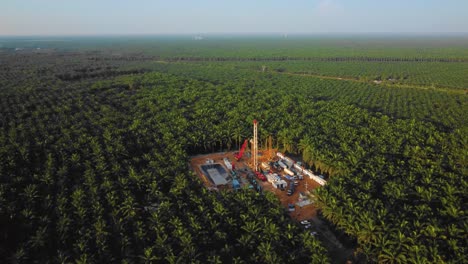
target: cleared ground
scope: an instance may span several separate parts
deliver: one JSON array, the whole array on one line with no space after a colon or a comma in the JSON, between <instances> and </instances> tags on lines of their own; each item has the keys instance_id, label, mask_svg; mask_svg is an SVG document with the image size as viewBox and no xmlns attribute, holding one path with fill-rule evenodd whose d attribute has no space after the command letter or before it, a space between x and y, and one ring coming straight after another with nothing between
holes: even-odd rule
<instances>
[{"instance_id":1,"label":"cleared ground","mask_svg":"<svg viewBox=\"0 0 468 264\"><path fill-rule=\"evenodd\" d=\"M249 184L246 178L246 171L252 171L250 158L244 156L239 162L236 162L234 156L234 152L223 152L219 153L215 153L195 156L190 160L190 165L191 167L209 189L232 189L231 182L224 186L215 186L203 173L199 166L206 164L207 160L211 160L215 163L219 163L227 170L223 160L224 158L228 158L234 165L236 171L241 179L241 185ZM305 193L321 186L306 175L303 180L298 180L299 184L295 189L294 195L288 196L287 193L287 187L284 191L274 188L272 184L267 181L263 182L257 179L256 180L265 192L266 191L273 192L279 199L282 205L286 208L288 208L288 204L296 204L299 200L299 193ZM289 213L292 218L299 221L307 219L311 219L316 216L316 209L313 203L302 207L295 205L295 211ZM268 155L271 153L265 153L261 160L266 160L274 155ZM283 172L272 169L276 173L283 175ZM277 156L269 160L277 160ZM293 183L288 181L288 185Z\"/></svg>"}]
</instances>

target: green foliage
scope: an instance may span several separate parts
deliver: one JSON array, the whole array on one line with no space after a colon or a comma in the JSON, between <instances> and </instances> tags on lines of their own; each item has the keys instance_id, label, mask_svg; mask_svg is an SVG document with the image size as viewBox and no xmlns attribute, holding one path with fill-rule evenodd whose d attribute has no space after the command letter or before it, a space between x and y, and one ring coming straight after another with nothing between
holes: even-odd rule
<instances>
[{"instance_id":1,"label":"green foliage","mask_svg":"<svg viewBox=\"0 0 468 264\"><path fill-rule=\"evenodd\" d=\"M413 85L417 88L435 89L439 88L446 89L459 89L466 90L468 87L468 76L464 73L468 72L468 62L458 62L452 63L446 62L424 61L393 61L390 59L383 59L380 61L367 61L363 59L362 60L338 61L324 60L312 61L305 60L285 61L277 62L273 61L255 62L220 62L218 67L225 67L230 64L234 67L256 71L261 71L262 66L266 66L270 72L281 72L317 76L341 78L344 81L364 82L371 83L375 80L381 80L383 85L391 85L397 87L404 87Z\"/></svg>"},{"instance_id":2,"label":"green foliage","mask_svg":"<svg viewBox=\"0 0 468 264\"><path fill-rule=\"evenodd\" d=\"M137 77L126 76L102 83L91 87L86 83L77 85L69 84L61 90L39 90L4 94L0 110L2 114L0 165L2 179L0 187L2 229L7 230L0 239L0 257L6 261L29 262L33 261L46 262L51 260L82 263L124 262L188 262L203 263L207 260L225 263L233 260L262 263L308 262L312 259L327 262L326 251L314 237L301 237L302 230L297 225L285 232L287 226L291 224L276 199L249 191L213 193L207 191L187 169L187 151L214 149L234 138L229 132L219 133L222 124L214 128L212 136L205 131L213 120L206 112L213 111L196 101L199 93L213 93L204 89L204 83L184 80L161 74L146 74L139 77L144 88L138 93L119 84L132 82ZM37 114L30 114L28 108L34 104ZM200 133L204 133L204 144L199 140ZM309 247L302 247L302 243L310 243Z\"/></svg>"},{"instance_id":3,"label":"green foliage","mask_svg":"<svg viewBox=\"0 0 468 264\"><path fill-rule=\"evenodd\" d=\"M466 254L466 216L468 124L466 95L447 91L400 88L257 71L239 63L147 63L141 57L119 57L82 53L60 59L55 54L19 56L6 55L0 94L0 257L4 262L89 262L300 263L328 263L327 253L318 240L302 230L287 217L274 195L247 191L214 193L207 191L187 168L188 155L236 148L250 135L252 118L260 121L259 141L265 147L270 135L274 138L273 144L286 152L302 155L305 164L330 177L328 184L316 192L317 203L324 217L356 239L361 256L371 262L432 263L462 263ZM64 73L90 73L89 68L104 74L82 74L77 78L62 78Z\"/></svg>"}]
</instances>

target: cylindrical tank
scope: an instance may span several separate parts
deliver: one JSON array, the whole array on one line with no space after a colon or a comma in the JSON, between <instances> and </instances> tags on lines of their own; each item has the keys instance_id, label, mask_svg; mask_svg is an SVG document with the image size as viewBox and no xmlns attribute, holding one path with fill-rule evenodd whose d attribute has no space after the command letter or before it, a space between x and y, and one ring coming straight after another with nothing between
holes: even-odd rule
<instances>
[{"instance_id":1,"label":"cylindrical tank","mask_svg":"<svg viewBox=\"0 0 468 264\"><path fill-rule=\"evenodd\" d=\"M285 167L284 172L292 176L293 176L296 174L287 168L286 169Z\"/></svg>"}]
</instances>

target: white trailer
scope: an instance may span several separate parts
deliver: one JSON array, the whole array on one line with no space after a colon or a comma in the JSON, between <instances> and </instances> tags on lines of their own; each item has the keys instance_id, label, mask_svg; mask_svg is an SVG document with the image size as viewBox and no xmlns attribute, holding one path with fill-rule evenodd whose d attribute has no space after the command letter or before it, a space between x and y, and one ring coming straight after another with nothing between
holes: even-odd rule
<instances>
[{"instance_id":1,"label":"white trailer","mask_svg":"<svg viewBox=\"0 0 468 264\"><path fill-rule=\"evenodd\" d=\"M281 167L283 167L285 172L293 177L294 173L290 170L288 169L288 165L298 171L299 179L303 176L300 174L304 174L308 176L313 180L323 186L324 185L326 184L326 181L313 173L309 170L304 169L303 167L296 163L291 159L287 157L283 154L277 151L276 155L281 159L278 163Z\"/></svg>"},{"instance_id":2,"label":"white trailer","mask_svg":"<svg viewBox=\"0 0 468 264\"><path fill-rule=\"evenodd\" d=\"M279 180L281 181L274 181L276 182L272 183L273 187L278 188L286 188L287 186L287 182L283 180Z\"/></svg>"},{"instance_id":3,"label":"white trailer","mask_svg":"<svg viewBox=\"0 0 468 264\"><path fill-rule=\"evenodd\" d=\"M282 178L275 174L268 174L266 175L268 182L270 182L271 183L273 187L278 188L286 188L287 186L287 182L281 179Z\"/></svg>"},{"instance_id":4,"label":"white trailer","mask_svg":"<svg viewBox=\"0 0 468 264\"><path fill-rule=\"evenodd\" d=\"M313 180L323 186L324 185L326 184L326 181L318 176L314 174L309 170L304 170L304 173L307 175Z\"/></svg>"},{"instance_id":5,"label":"white trailer","mask_svg":"<svg viewBox=\"0 0 468 264\"><path fill-rule=\"evenodd\" d=\"M278 152L276 154L280 159L284 159L285 157L282 153Z\"/></svg>"},{"instance_id":6,"label":"white trailer","mask_svg":"<svg viewBox=\"0 0 468 264\"><path fill-rule=\"evenodd\" d=\"M294 167L297 171L302 173L304 169L303 167L296 163L295 165L294 163Z\"/></svg>"},{"instance_id":7,"label":"white trailer","mask_svg":"<svg viewBox=\"0 0 468 264\"><path fill-rule=\"evenodd\" d=\"M285 164L289 167L293 166L293 165L295 162L293 160L289 158L285 155L280 152L277 152L276 154L284 164Z\"/></svg>"}]
</instances>

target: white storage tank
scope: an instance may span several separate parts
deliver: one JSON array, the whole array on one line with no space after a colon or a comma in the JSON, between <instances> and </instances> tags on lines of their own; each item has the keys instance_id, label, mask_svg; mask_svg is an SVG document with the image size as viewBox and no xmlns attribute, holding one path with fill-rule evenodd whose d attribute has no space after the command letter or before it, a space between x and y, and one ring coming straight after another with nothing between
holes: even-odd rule
<instances>
[{"instance_id":1,"label":"white storage tank","mask_svg":"<svg viewBox=\"0 0 468 264\"><path fill-rule=\"evenodd\" d=\"M287 168L286 169L285 167L284 172L291 176L294 176L295 174L295 173Z\"/></svg>"}]
</instances>

